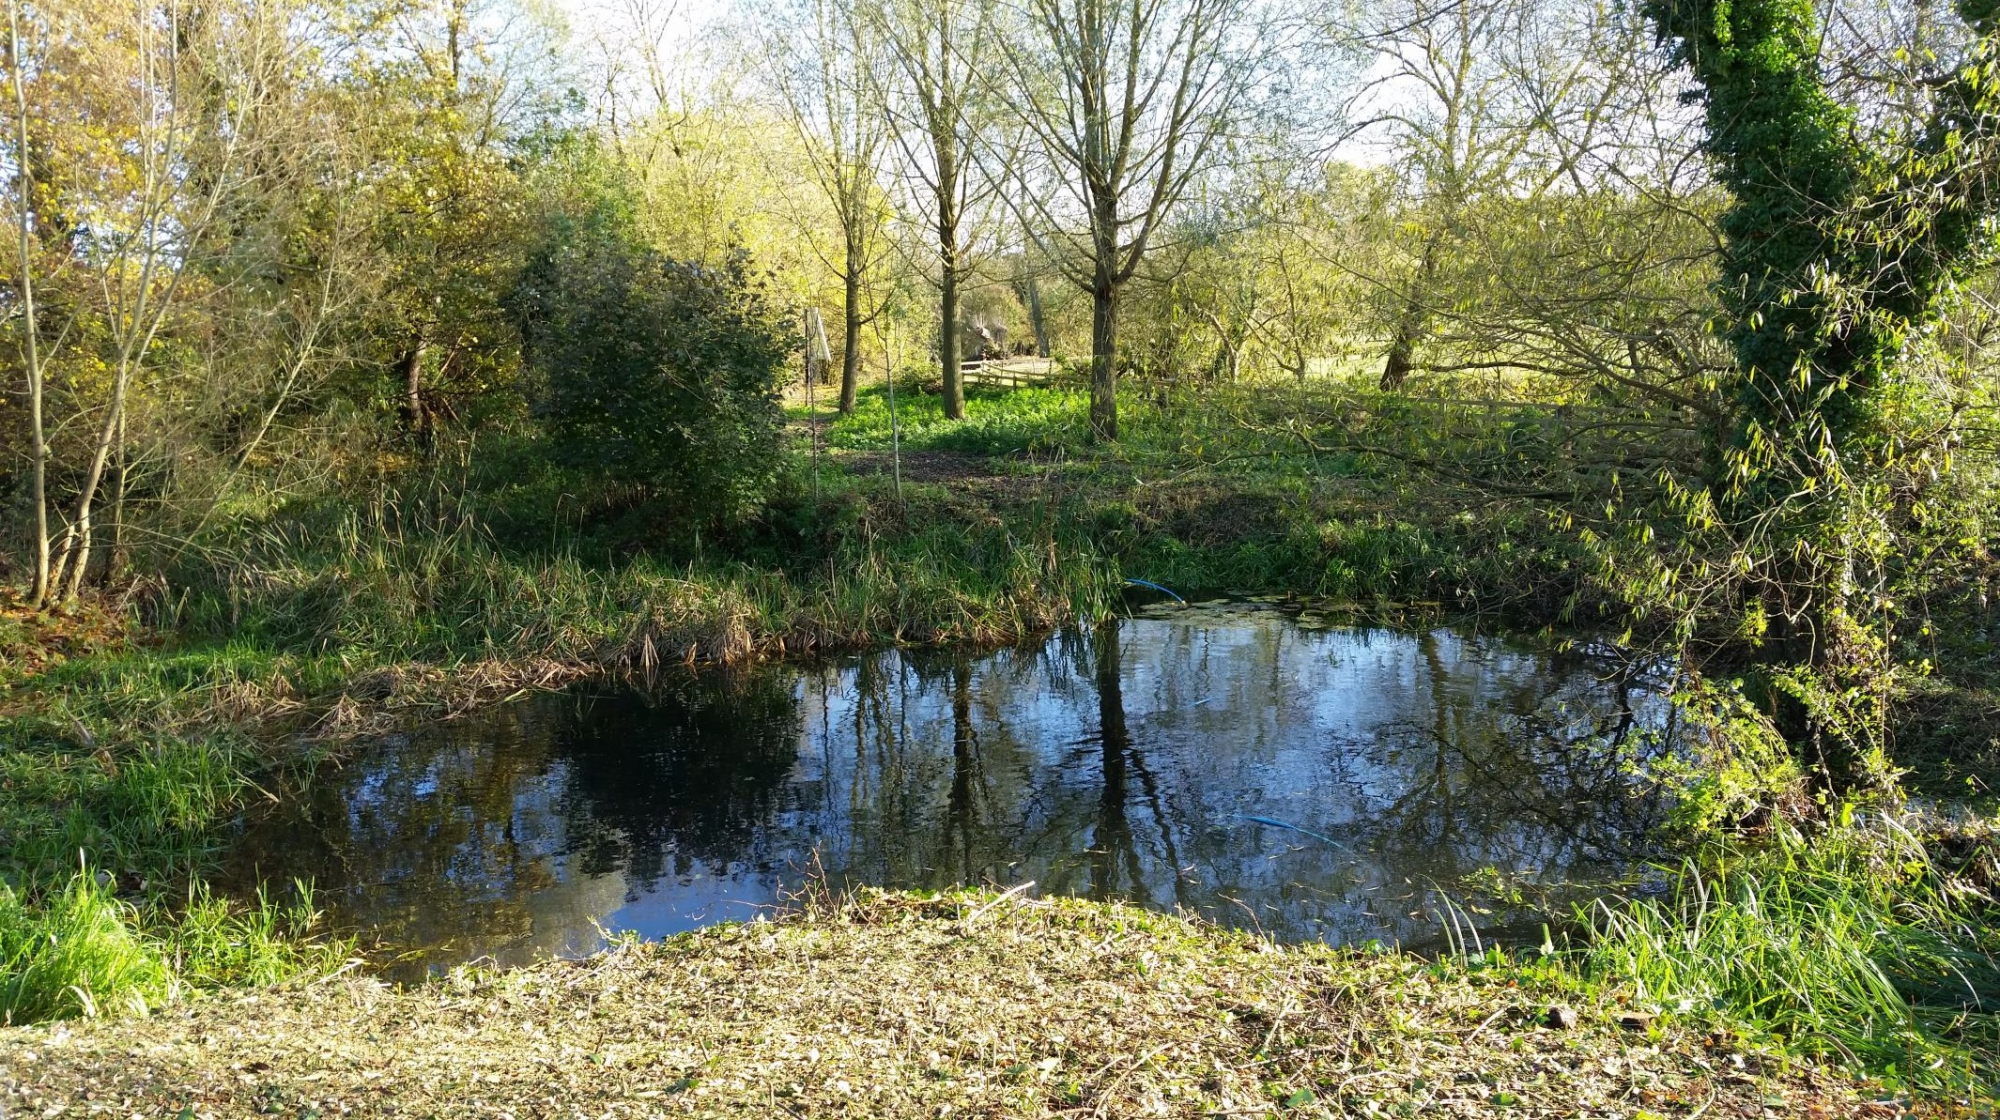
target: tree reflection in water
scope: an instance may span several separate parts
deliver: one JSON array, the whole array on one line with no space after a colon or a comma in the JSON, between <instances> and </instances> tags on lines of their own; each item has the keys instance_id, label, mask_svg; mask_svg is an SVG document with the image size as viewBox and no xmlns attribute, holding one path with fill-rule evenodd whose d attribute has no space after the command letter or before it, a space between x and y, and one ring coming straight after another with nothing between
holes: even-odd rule
<instances>
[{"instance_id":1,"label":"tree reflection in water","mask_svg":"<svg viewBox=\"0 0 2000 1120\"><path fill-rule=\"evenodd\" d=\"M1485 868L1541 885L1615 873L1633 862L1658 807L1634 793L1632 773L1674 740L1675 716L1641 668L1607 659L1539 652L1491 636L1304 627L1278 612L1231 606L1132 619L993 654L887 652L830 664L683 677L645 692L603 687L526 701L386 743L323 777L301 801L244 821L231 855L232 881L310 876L338 922L415 953L412 969L487 955L508 962L596 947L602 927L657 935L757 913L819 871L836 884L928 887L1035 880L1041 890L1194 910L1287 937L1429 943L1437 934L1435 889L1465 899L1467 875Z\"/></svg>"}]
</instances>

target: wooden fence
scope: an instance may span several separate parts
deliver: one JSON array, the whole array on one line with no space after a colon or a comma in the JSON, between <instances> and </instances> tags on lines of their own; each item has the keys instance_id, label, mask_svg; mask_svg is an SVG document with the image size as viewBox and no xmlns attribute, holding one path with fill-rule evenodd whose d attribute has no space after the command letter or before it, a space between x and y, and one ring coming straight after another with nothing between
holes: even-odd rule
<instances>
[{"instance_id":1,"label":"wooden fence","mask_svg":"<svg viewBox=\"0 0 2000 1120\"><path fill-rule=\"evenodd\" d=\"M1010 358L963 362L961 368L967 385L1014 388L1047 386L1056 382L1059 370L1051 359L1032 357L1014 357Z\"/></svg>"}]
</instances>

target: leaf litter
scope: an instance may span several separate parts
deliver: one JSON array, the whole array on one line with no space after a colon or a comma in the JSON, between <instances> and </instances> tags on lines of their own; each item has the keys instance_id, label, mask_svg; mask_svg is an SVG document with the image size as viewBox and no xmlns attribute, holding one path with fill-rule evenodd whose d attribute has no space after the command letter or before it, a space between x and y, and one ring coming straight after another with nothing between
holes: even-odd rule
<instances>
[{"instance_id":1,"label":"leaf litter","mask_svg":"<svg viewBox=\"0 0 2000 1120\"><path fill-rule=\"evenodd\" d=\"M1660 1021L1639 1032L1619 1026L1620 994L1585 990L1549 967L1430 961L1408 954L1273 943L1204 923L1115 904L970 891L935 896L873 891L819 899L776 920L710 928L656 943L623 942L596 956L505 971L464 970L400 990L353 973L306 985L202 998L142 1019L71 1022L0 1030L0 1114L9 1117L580 1117L1215 1117L1288 1116L1891 1117L1905 1114L1868 1083L1707 1030ZM1567 1027L1550 1026L1551 1005L1565 1008Z\"/></svg>"}]
</instances>

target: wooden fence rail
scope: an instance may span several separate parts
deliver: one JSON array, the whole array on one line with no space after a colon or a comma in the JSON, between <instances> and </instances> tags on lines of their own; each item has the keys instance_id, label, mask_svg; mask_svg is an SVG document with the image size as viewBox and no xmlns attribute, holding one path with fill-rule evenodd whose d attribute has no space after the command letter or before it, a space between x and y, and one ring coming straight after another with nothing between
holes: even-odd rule
<instances>
[{"instance_id":1,"label":"wooden fence rail","mask_svg":"<svg viewBox=\"0 0 2000 1120\"><path fill-rule=\"evenodd\" d=\"M1057 379L1058 369L1051 359L1018 357L964 362L961 367L965 381L969 384L997 387L1021 388L1025 386L1040 387L1050 385Z\"/></svg>"}]
</instances>

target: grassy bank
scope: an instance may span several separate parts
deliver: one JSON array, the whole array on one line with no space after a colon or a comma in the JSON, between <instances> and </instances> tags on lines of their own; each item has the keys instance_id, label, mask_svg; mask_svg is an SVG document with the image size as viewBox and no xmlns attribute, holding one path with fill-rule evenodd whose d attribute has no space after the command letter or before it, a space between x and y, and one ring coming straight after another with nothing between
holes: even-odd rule
<instances>
[{"instance_id":1,"label":"grassy bank","mask_svg":"<svg viewBox=\"0 0 2000 1120\"><path fill-rule=\"evenodd\" d=\"M764 512L745 524L693 529L647 495L579 484L522 442L499 443L315 500L245 512L99 614L9 623L0 757L0 1015L21 1019L172 1005L192 993L307 980L340 970L344 947L315 941L309 898L278 889L261 907L226 906L198 889L220 826L251 797L282 797L353 737L601 673L647 674L664 665L818 653L892 643L997 643L1108 612L1132 576L1186 593L1272 593L1343 602L1391 620L1467 615L1536 628L1617 622L1591 580L1592 555L1531 497L1556 485L1535 450L1574 423L1556 407L1307 394L1135 400L1122 443L1087 445L1081 395L1055 389L974 396L971 422L945 424L934 396L902 397L894 459L883 393L867 391L854 417L823 423L824 455L797 455ZM1575 950L1492 968L1546 997L1633 1002L1678 1032L1724 1031L1777 1051L1848 1064L1939 1098L1988 1094L1999 1044L1992 835L1868 814L1860 827L1822 820L1811 837L1777 832L1709 851L1673 873L1674 894L1610 901L1574 922ZM783 927L823 941L863 938L897 912L926 929L933 912L905 899L830 925L825 915ZM1218 933L1175 928L1184 954L1226 967L1262 956ZM1059 904L1039 930L1056 944L1083 926L1131 916ZM1484 1006L1499 995L1462 968L1433 977L1462 1006ZM1426 963L1285 951L1288 959L1423 974ZM1346 1066L1299 1080L1290 1093L1381 1074ZM437 991L368 997L412 1001L403 1019L455 997ZM677 959L683 949L630 951L614 961ZM1428 1077L1379 1100L1421 1103ZM1071 1073L1074 1082L1116 1100L1125 1089ZM1452 464L1449 475L1411 469L1410 459ZM1269 1040L1241 1061L1270 1065ZM1525 1013L1502 1000L1503 1024Z\"/></svg>"},{"instance_id":2,"label":"grassy bank","mask_svg":"<svg viewBox=\"0 0 2000 1120\"><path fill-rule=\"evenodd\" d=\"M405 471L346 493L218 519L219 529L174 559L163 582L137 586L96 618L63 620L15 643L40 655L10 660L0 718L6 780L0 786L0 874L30 899L62 886L83 859L127 889L179 894L200 866L215 825L256 791L283 787L343 740L402 720L449 712L596 672L646 673L665 664L808 654L896 643L999 643L1107 612L1131 575L1191 593L1237 591L1359 600L1393 616L1559 604L1577 581L1575 558L1521 509L1472 520L1451 492L1416 500L1406 478L1363 469L1322 470L1291 441L1249 426L1212 425L1207 444L1194 441L1191 417L1157 408L1126 443L1077 455L1020 457L1074 436L1082 399L1051 389L974 401L996 456L966 457L949 450L970 431L924 420L936 398L909 397L911 476L898 493L877 450L883 413L878 392L829 433L835 446L815 481L803 455L759 519L704 536L675 522L673 508L564 475L527 444L500 442L425 471Z\"/></svg>"},{"instance_id":3,"label":"grassy bank","mask_svg":"<svg viewBox=\"0 0 2000 1120\"><path fill-rule=\"evenodd\" d=\"M1863 820L1808 836L1785 826L1754 844L1731 844L1677 868L1666 896L1600 900L1584 915L1591 928L1562 966L1680 1021L1721 1023L1775 1047L1863 1068L1928 1099L2000 1103L2000 906L2000 820L1947 824L1919 815L1871 814Z\"/></svg>"},{"instance_id":4,"label":"grassy bank","mask_svg":"<svg viewBox=\"0 0 2000 1120\"><path fill-rule=\"evenodd\" d=\"M1216 386L1159 397L1133 392L1117 444L1091 444L1087 438L1087 393L1063 388L973 391L966 422L945 421L939 397L905 393L898 402L905 477L998 503L1033 493L1069 498L1094 550L1120 571L1192 593L1278 593L1491 618L1526 627L1598 623L1611 605L1592 585L1592 557L1575 534L1559 528L1533 498L1557 481L1534 451L1569 423L1558 406L1523 399L1498 414L1487 404L1413 399L1321 386L1249 389ZM830 464L879 477L890 471L891 430L885 394L878 388L862 392L855 414L824 426ZM1411 469L1412 460L1450 465L1444 474Z\"/></svg>"},{"instance_id":5,"label":"grassy bank","mask_svg":"<svg viewBox=\"0 0 2000 1120\"><path fill-rule=\"evenodd\" d=\"M0 1105L21 1115L80 1115L96 1104L137 1116L308 1115L761 1115L908 1117L958 1116L1559 1115L1888 1116L1899 1112L1842 1075L1721 1033L1647 1022L1617 1000L1544 965L1432 964L1401 955L1281 947L1159 915L1077 901L967 894L933 898L877 894L777 922L714 929L570 963L454 979L399 993L359 979L185 1006L146 1022L12 1029L0 1047Z\"/></svg>"}]
</instances>

